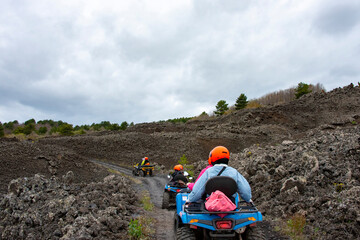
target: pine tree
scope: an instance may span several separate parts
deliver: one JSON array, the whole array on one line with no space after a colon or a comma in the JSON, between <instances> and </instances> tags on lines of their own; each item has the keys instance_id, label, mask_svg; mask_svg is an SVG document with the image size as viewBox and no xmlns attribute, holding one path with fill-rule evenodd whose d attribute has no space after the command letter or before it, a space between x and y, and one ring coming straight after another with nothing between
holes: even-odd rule
<instances>
[{"instance_id":1,"label":"pine tree","mask_svg":"<svg viewBox=\"0 0 360 240\"><path fill-rule=\"evenodd\" d=\"M220 100L217 104L216 109L217 110L213 112L218 116L222 115L229 109L228 106L228 105L225 100Z\"/></svg>"},{"instance_id":2,"label":"pine tree","mask_svg":"<svg viewBox=\"0 0 360 240\"><path fill-rule=\"evenodd\" d=\"M247 97L245 96L246 95L242 93L237 99L236 101L235 108L237 110L244 109L247 105L248 104Z\"/></svg>"},{"instance_id":3,"label":"pine tree","mask_svg":"<svg viewBox=\"0 0 360 240\"><path fill-rule=\"evenodd\" d=\"M295 95L296 99L300 98L302 96L311 92L312 91L308 88L311 87L307 84L301 82L297 85L299 86L295 89Z\"/></svg>"}]
</instances>

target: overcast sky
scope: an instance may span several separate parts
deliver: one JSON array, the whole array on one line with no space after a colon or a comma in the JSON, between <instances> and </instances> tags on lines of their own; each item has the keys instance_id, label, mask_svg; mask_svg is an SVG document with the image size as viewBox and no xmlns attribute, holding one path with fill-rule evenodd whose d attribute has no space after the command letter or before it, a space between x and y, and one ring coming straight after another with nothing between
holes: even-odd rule
<instances>
[{"instance_id":1,"label":"overcast sky","mask_svg":"<svg viewBox=\"0 0 360 240\"><path fill-rule=\"evenodd\" d=\"M356 0L271 0L267 1L225 0L181 0L177 1L159 0L83 1L1 0L0 15L0 122L16 121L23 122L31 118L61 120L75 125L97 123L106 120L113 123L130 122L139 123L200 115L204 111L211 113L219 100L226 100L229 105L233 105L240 94L244 93L250 99L258 98L268 93L296 86L300 82L311 84L321 83L327 91L360 81L360 1Z\"/></svg>"}]
</instances>

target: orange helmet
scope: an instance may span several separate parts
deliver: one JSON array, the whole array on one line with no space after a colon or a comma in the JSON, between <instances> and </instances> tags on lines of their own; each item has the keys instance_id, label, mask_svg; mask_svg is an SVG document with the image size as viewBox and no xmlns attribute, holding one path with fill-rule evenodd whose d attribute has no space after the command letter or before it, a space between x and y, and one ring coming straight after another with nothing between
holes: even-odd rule
<instances>
[{"instance_id":1,"label":"orange helmet","mask_svg":"<svg viewBox=\"0 0 360 240\"><path fill-rule=\"evenodd\" d=\"M179 171L183 170L183 166L181 165L176 165L175 167L174 165L174 170Z\"/></svg>"},{"instance_id":2,"label":"orange helmet","mask_svg":"<svg viewBox=\"0 0 360 240\"><path fill-rule=\"evenodd\" d=\"M144 160L148 160L148 157L144 157Z\"/></svg>"},{"instance_id":3,"label":"orange helmet","mask_svg":"<svg viewBox=\"0 0 360 240\"><path fill-rule=\"evenodd\" d=\"M220 159L228 159L229 161L230 155L229 150L225 147L221 146L217 146L210 152L208 161L210 165L213 165L213 163Z\"/></svg>"}]
</instances>

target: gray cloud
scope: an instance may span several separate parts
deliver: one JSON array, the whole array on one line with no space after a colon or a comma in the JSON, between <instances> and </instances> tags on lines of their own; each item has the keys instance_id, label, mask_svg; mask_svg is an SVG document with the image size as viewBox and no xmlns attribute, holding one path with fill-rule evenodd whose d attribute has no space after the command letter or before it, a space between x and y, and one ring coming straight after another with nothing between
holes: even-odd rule
<instances>
[{"instance_id":1,"label":"gray cloud","mask_svg":"<svg viewBox=\"0 0 360 240\"><path fill-rule=\"evenodd\" d=\"M360 23L360 5L358 2L338 1L337 0L336 4L331 4L320 11L318 16L315 21L315 25L323 32L327 34L334 35L345 34L352 30L356 26Z\"/></svg>"},{"instance_id":2,"label":"gray cloud","mask_svg":"<svg viewBox=\"0 0 360 240\"><path fill-rule=\"evenodd\" d=\"M358 81L359 65L359 5L351 1L320 1L315 4L311 0L283 3L274 0L266 3L251 1L182 1L169 3L158 0L150 2L116 1L112 2L82 1L61 2L25 1L16 2L5 0L0 11L0 121L25 120L32 118L61 120L76 124L99 122L105 120L116 122L143 122L197 115L203 111L212 112L220 98L232 105L241 93L245 93L249 99L259 97L270 92L295 86L301 81L315 84L322 83L328 90Z\"/></svg>"}]
</instances>

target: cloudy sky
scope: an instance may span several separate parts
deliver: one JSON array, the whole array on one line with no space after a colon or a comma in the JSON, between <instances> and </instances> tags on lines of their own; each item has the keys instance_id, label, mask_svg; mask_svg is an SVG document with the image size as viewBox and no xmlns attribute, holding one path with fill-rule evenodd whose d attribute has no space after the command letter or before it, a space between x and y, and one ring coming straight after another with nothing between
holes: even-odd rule
<instances>
[{"instance_id":1,"label":"cloudy sky","mask_svg":"<svg viewBox=\"0 0 360 240\"><path fill-rule=\"evenodd\" d=\"M60 120L75 124L91 124L105 120L117 123L124 121L137 123L200 115L204 111L211 113L219 100L226 100L229 105L233 105L240 94L244 92L249 99L257 98L271 92L296 86L300 82L312 84L322 83L327 91L360 81L360 2L356 0L271 0L267 1L235 0L182 0L178 1L158 0L104 0L100 1L90 0L53 1L39 0L1 0L0 17L0 122L16 120L23 122L31 118Z\"/></svg>"}]
</instances>

